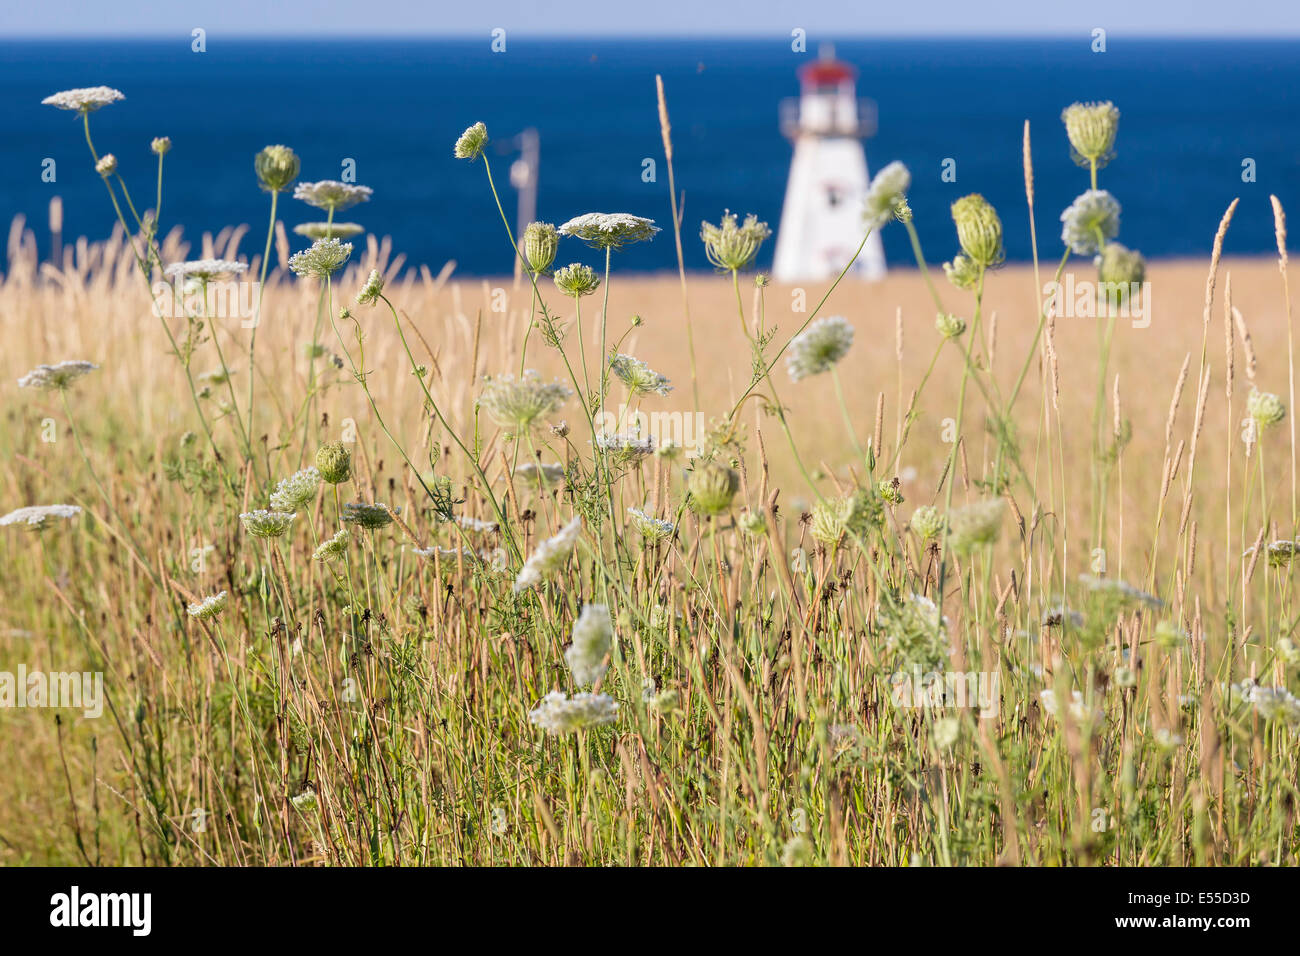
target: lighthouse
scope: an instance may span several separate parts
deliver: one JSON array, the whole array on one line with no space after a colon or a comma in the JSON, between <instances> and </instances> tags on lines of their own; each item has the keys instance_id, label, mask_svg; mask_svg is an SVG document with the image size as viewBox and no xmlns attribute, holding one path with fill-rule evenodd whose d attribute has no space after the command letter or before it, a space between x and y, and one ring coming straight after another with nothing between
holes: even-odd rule
<instances>
[{"instance_id":1,"label":"lighthouse","mask_svg":"<svg viewBox=\"0 0 1300 956\"><path fill-rule=\"evenodd\" d=\"M861 213L870 178L862 141L876 132L875 102L856 98L856 69L834 57L833 49L824 45L818 59L799 69L801 96L782 101L780 108L781 132L793 142L794 151L777 239L773 272L775 280L790 282L835 278L855 254L866 230ZM878 279L886 273L883 249L878 233L872 232L850 272L863 278Z\"/></svg>"}]
</instances>

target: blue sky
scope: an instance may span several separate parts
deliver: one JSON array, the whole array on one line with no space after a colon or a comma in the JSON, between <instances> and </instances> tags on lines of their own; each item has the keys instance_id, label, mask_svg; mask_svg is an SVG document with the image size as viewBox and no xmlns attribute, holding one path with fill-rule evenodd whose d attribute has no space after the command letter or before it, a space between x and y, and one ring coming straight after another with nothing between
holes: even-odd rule
<instances>
[{"instance_id":1,"label":"blue sky","mask_svg":"<svg viewBox=\"0 0 1300 956\"><path fill-rule=\"evenodd\" d=\"M210 35L303 34L344 36L362 34L486 35L498 27L524 35L732 35L741 36L788 35L792 28L839 35L1086 34L1098 26L1113 35L1300 36L1300 3L1290 0L1096 0L1085 3L1063 3L1058 0L891 0L703 0L479 0L467 3L444 0L191 0L43 0L32 2L9 1L0 6L0 36L82 36L187 35L198 26Z\"/></svg>"}]
</instances>

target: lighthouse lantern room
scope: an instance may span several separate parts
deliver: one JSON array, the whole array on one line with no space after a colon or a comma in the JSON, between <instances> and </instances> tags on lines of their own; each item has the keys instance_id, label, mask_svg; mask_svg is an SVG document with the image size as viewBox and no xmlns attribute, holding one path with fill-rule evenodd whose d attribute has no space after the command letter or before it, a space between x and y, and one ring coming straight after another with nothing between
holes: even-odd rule
<instances>
[{"instance_id":1,"label":"lighthouse lantern room","mask_svg":"<svg viewBox=\"0 0 1300 956\"><path fill-rule=\"evenodd\" d=\"M794 150L777 239L773 275L779 281L794 282L832 278L842 271L862 241L865 230L862 213L869 177L862 140L874 134L876 127L875 102L855 97L856 69L834 57L833 48L823 46L818 59L799 69L801 96L781 101L780 114L782 133L793 142ZM872 233L850 272L864 278L881 278L885 272L883 248L878 234Z\"/></svg>"}]
</instances>

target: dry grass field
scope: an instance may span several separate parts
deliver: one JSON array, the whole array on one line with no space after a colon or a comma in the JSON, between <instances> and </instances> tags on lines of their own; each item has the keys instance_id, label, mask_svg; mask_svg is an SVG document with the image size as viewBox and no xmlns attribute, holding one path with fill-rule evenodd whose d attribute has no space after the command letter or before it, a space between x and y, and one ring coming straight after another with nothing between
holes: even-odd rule
<instances>
[{"instance_id":1,"label":"dry grass field","mask_svg":"<svg viewBox=\"0 0 1300 956\"><path fill-rule=\"evenodd\" d=\"M291 864L1275 864L1296 862L1297 613L1291 570L1297 504L1291 318L1277 259L1203 258L1146 265L1145 318L1040 314L1057 261L989 268L975 293L903 265L872 285L849 279L797 288L706 272L650 277L604 272L605 255L563 239L556 265L582 258L605 280L594 296L567 299L545 275L530 279L472 280L408 269L387 245L361 235L346 266L295 277L288 260L308 242L276 232L255 343L240 315L157 315L124 236L68 247L62 266L38 262L25 224L14 222L0 297L4 422L0 434L0 511L61 502L83 510L33 533L0 527L0 672L103 672L103 716L49 708L1 709L0 858L2 863ZM524 364L599 401L605 352L633 355L672 382L626 399L636 409L702 417L701 455L594 452L595 423L574 393L554 405L530 391L512 405L492 390ZM817 366L794 382L781 352L810 319L841 315L854 330L851 347ZM158 241L155 266L205 258L245 261L259 275L262 240L242 229L186 244L178 229ZM281 480L315 464L286 531L258 518ZM29 370L67 359L99 366L66 389L17 387ZM992 689L982 708L954 696L952 679ZM546 485L520 464L563 465L565 477ZM1091 256L1073 256L1062 273L1092 282ZM1026 210L1001 209L998 229L1027 229ZM614 411L629 391L612 376L605 407ZM935 326L938 311L964 319L946 338ZM908 683L935 672L942 694ZM705 261L690 228L687 263Z\"/></svg>"}]
</instances>

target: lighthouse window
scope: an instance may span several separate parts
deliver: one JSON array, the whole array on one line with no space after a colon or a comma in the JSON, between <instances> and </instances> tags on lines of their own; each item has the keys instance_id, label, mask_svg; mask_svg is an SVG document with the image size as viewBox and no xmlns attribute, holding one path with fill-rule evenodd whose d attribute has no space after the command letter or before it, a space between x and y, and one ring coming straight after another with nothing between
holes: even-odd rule
<instances>
[{"instance_id":1,"label":"lighthouse window","mask_svg":"<svg viewBox=\"0 0 1300 956\"><path fill-rule=\"evenodd\" d=\"M832 185L826 187L826 196L828 205L833 208L838 206L841 200L841 195L837 187Z\"/></svg>"}]
</instances>

